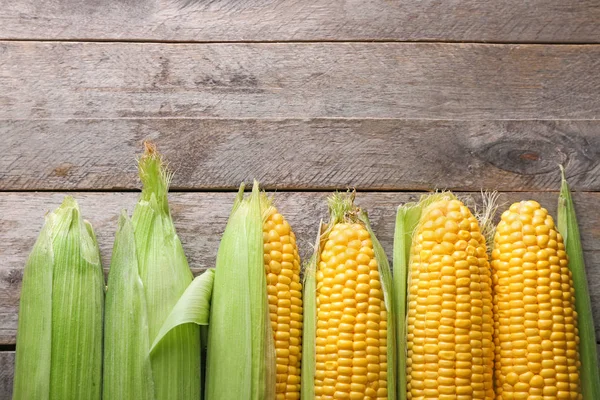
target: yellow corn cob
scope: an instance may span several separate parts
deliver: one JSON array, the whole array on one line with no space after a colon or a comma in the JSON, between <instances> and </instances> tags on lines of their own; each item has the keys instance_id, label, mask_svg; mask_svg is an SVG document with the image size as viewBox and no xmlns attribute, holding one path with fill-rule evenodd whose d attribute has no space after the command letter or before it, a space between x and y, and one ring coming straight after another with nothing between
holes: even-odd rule
<instances>
[{"instance_id":1,"label":"yellow corn cob","mask_svg":"<svg viewBox=\"0 0 600 400\"><path fill-rule=\"evenodd\" d=\"M412 242L409 270L407 336L407 398L412 400L431 399L447 400L452 399L493 399L493 328L491 274L486 249L485 237L481 233L477 220L463 203L449 196L431 204L424 209Z\"/></svg>"},{"instance_id":2,"label":"yellow corn cob","mask_svg":"<svg viewBox=\"0 0 600 400\"><path fill-rule=\"evenodd\" d=\"M294 233L285 219L274 207L270 207L263 228L264 260L267 277L267 288L270 318L275 341L277 369L276 382L276 391L277 399L300 399L301 333L302 329L302 287L300 281L300 262Z\"/></svg>"},{"instance_id":3,"label":"yellow corn cob","mask_svg":"<svg viewBox=\"0 0 600 400\"><path fill-rule=\"evenodd\" d=\"M536 201L525 201L514 204L503 214L495 234L492 258L494 289L494 307L496 358L495 378L497 399L525 399L530 400L553 399L581 399L579 374L578 333L572 279L562 238L556 229L552 217Z\"/></svg>"},{"instance_id":4,"label":"yellow corn cob","mask_svg":"<svg viewBox=\"0 0 600 400\"><path fill-rule=\"evenodd\" d=\"M372 241L369 232L361 223L336 223L331 229L325 241L316 276L317 290L317 311L315 390L316 399L387 399L388 392L387 375L387 316L378 268Z\"/></svg>"}]
</instances>

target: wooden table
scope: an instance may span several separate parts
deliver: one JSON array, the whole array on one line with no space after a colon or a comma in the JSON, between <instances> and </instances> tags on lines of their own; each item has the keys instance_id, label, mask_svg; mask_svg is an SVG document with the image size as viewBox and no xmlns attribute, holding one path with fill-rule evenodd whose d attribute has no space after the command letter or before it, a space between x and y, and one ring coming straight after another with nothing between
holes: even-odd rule
<instances>
[{"instance_id":1,"label":"wooden table","mask_svg":"<svg viewBox=\"0 0 600 400\"><path fill-rule=\"evenodd\" d=\"M480 189L499 189L504 207L511 201L534 198L555 213L559 183L558 163L565 164L578 207L598 332L600 328L600 37L600 0L490 1L279 0L215 1L189 0L156 1L0 0L0 270L0 399L10 399L19 295L24 263L42 225L44 213L58 206L66 192L72 192L97 231L104 264L107 268L119 211L134 208L139 188L135 161L143 139L153 139L169 160L175 173L170 199L176 224L194 272L213 266L218 245L238 183L258 178L267 190L278 190L277 201L297 232L304 258L310 251L319 219L326 215L325 198L333 189L358 188L357 201L368 209L386 251L391 255L395 207L437 187L476 195Z\"/></svg>"}]
</instances>

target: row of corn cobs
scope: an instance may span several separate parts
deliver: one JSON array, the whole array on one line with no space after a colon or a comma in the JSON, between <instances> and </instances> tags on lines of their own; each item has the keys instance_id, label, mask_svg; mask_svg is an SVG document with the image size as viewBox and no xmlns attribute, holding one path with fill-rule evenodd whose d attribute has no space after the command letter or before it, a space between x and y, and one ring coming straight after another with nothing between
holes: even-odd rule
<instances>
[{"instance_id":1,"label":"row of corn cobs","mask_svg":"<svg viewBox=\"0 0 600 400\"><path fill-rule=\"evenodd\" d=\"M249 198L240 189L220 244L215 268L193 279L170 215L167 199L169 177L153 145L148 144L138 167L144 187L131 219L123 212L119 223L106 287L92 225L82 219L76 202L68 197L58 210L49 214L24 271L19 319L13 399L198 400L331 399L505 399L600 399L595 337L580 240L571 197L564 177L559 206L559 230L548 212L533 200L516 203L503 213L497 228L492 225L494 206L476 215L450 192L437 193L398 208L394 248L393 278L387 258L372 230L366 213L353 204L353 194L335 194L329 198L330 221L320 226L313 257L305 264L303 282L295 236L289 224L255 183Z\"/></svg>"}]
</instances>

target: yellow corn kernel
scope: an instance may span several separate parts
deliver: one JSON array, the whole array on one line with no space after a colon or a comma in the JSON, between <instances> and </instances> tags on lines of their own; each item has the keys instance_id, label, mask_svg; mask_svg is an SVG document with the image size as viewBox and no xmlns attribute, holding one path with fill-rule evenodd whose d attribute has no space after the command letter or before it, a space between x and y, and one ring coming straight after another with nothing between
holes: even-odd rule
<instances>
[{"instance_id":1,"label":"yellow corn kernel","mask_svg":"<svg viewBox=\"0 0 600 400\"><path fill-rule=\"evenodd\" d=\"M493 368L494 352L493 347L492 282L485 241L476 219L463 203L455 199L440 199L424 209L411 246L411 257L409 266L407 344L407 392L409 399L425 399L460 398L493 400L494 396L493 381Z\"/></svg>"},{"instance_id":2,"label":"yellow corn kernel","mask_svg":"<svg viewBox=\"0 0 600 400\"><path fill-rule=\"evenodd\" d=\"M577 349L578 333L572 279L562 238L556 229L552 217L536 201L523 201L514 204L503 213L494 238L494 250L492 254L492 264L495 294L493 299L496 349L496 368L495 379L496 387L502 388L502 398L558 398L581 399L579 375L579 355ZM568 357L566 349L571 349Z\"/></svg>"},{"instance_id":3,"label":"yellow corn kernel","mask_svg":"<svg viewBox=\"0 0 600 400\"><path fill-rule=\"evenodd\" d=\"M300 277L300 262L294 233L285 219L272 205L268 210L268 214L263 227L264 256L269 296L270 317L276 345L277 368L276 383L276 398L279 400L300 398L300 382L302 311L302 303Z\"/></svg>"}]
</instances>

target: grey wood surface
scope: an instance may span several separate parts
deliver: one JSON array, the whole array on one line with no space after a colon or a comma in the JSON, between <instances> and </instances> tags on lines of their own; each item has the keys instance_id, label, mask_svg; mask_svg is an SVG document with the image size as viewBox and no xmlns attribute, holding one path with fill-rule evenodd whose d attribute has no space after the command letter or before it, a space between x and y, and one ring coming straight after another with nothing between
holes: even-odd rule
<instances>
[{"instance_id":1,"label":"grey wood surface","mask_svg":"<svg viewBox=\"0 0 600 400\"><path fill-rule=\"evenodd\" d=\"M260 0L235 1L231 0L210 1L206 0L147 0L133 1L53 0L41 2L34 0L0 0L0 38L15 39L108 40L205 41L386 40L415 41L462 41L579 43L599 41L600 4L595 0L566 1L556 0L507 0L499 2L480 0L421 1L347 0L318 1Z\"/></svg>"},{"instance_id":2,"label":"grey wood surface","mask_svg":"<svg viewBox=\"0 0 600 400\"><path fill-rule=\"evenodd\" d=\"M0 317L0 344L13 344L15 340L19 293L23 267L43 222L43 215L60 204L65 194L51 193L0 193L0 230L2 237L0 244ZM171 193L172 213L192 270L196 273L214 265L220 237L224 229L235 193ZM76 193L75 197L79 200L83 216L91 221L96 231L104 267L108 269L113 238L120 209L133 210L138 193ZM311 252L311 245L314 241L319 220L327 216L325 200L328 194L323 192L280 192L275 198L280 211L287 217L296 233L302 257L306 259ZM582 193L575 196L579 216L595 314L597 330L600 334L600 227L600 215L597 210L600 199L600 193ZM375 230L387 253L391 258L396 207L400 204L418 199L420 193L359 193L356 202L368 210ZM531 198L537 200L555 214L557 199L557 193L523 192L501 193L500 200L501 210L507 209L511 202ZM479 193L463 193L477 201L481 198Z\"/></svg>"},{"instance_id":3,"label":"grey wood surface","mask_svg":"<svg viewBox=\"0 0 600 400\"><path fill-rule=\"evenodd\" d=\"M11 399L12 395L13 378L15 354L13 350L8 352L0 352L0 399L5 400Z\"/></svg>"},{"instance_id":4,"label":"grey wood surface","mask_svg":"<svg viewBox=\"0 0 600 400\"><path fill-rule=\"evenodd\" d=\"M600 106L600 46L575 46L455 44L439 43L314 43L210 44L98 43L28 42L0 42L0 119L26 119L212 117L225 118L313 118L318 117L365 118L450 119L484 120L497 119L597 119Z\"/></svg>"},{"instance_id":5,"label":"grey wood surface","mask_svg":"<svg viewBox=\"0 0 600 400\"><path fill-rule=\"evenodd\" d=\"M59 205L66 191L72 191L97 231L104 268L108 268L119 209L132 209L138 196L135 159L144 138L156 141L176 172L171 198L173 216L194 274L212 266L238 182L257 178L270 190L280 190L276 201L295 229L303 258L310 254L319 219L326 216L325 191L351 186L368 192L358 192L358 203L369 209L376 232L391 257L395 208L400 203L419 198L419 191L444 188L469 192L485 189L500 189L502 204L533 197L555 213L559 180L556 164L566 165L578 209L598 335L600 325L600 73L600 1L510 0L495 2L476 0L424 1L286 0L160 0L119 1L65 0L0 0L0 261L0 400L11 397L18 305L23 266L43 222L43 214Z\"/></svg>"},{"instance_id":6,"label":"grey wood surface","mask_svg":"<svg viewBox=\"0 0 600 400\"><path fill-rule=\"evenodd\" d=\"M142 139L153 139L170 162L175 173L173 189L234 189L242 182L257 178L266 188L291 190L345 188L350 185L361 190L420 190L443 189L466 190L557 190L560 184L557 164L565 164L572 187L577 190L600 191L600 121L494 121L339 119L286 119L280 120L166 119L137 119L9 120L0 122L0 136L5 147L0 162L0 190L100 190L133 189L138 187L135 158L139 155Z\"/></svg>"}]
</instances>

